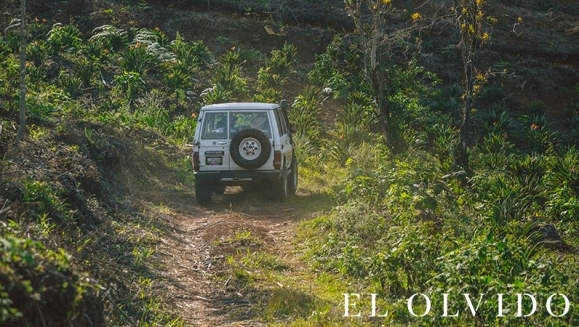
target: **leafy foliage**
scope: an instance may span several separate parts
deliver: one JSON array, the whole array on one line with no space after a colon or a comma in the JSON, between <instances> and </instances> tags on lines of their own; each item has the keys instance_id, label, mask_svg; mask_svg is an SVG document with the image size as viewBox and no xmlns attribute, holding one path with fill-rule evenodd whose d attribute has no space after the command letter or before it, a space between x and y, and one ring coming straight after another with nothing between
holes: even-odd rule
<instances>
[{"instance_id":1,"label":"leafy foliage","mask_svg":"<svg viewBox=\"0 0 579 327\"><path fill-rule=\"evenodd\" d=\"M74 25L69 25L55 24L49 32L48 34L47 43L51 49L52 53L57 54L61 51L66 50L74 51L78 49L82 44L81 35L79 29Z\"/></svg>"},{"instance_id":2,"label":"leafy foliage","mask_svg":"<svg viewBox=\"0 0 579 327\"><path fill-rule=\"evenodd\" d=\"M62 248L57 251L47 250L41 243L28 239L18 238L12 235L0 237L0 281L0 323L4 325L14 324L55 325L78 322L85 318L78 317L82 311L83 295L88 299L91 295L91 285L83 281L71 267L71 258ZM48 312L51 314L42 314Z\"/></svg>"},{"instance_id":3,"label":"leafy foliage","mask_svg":"<svg viewBox=\"0 0 579 327\"><path fill-rule=\"evenodd\" d=\"M323 99L320 89L313 85L308 85L303 89L302 94L297 97L292 107L289 119L296 127L295 133L297 137L303 137L313 144L317 144L320 140L321 134L323 130L322 125L318 117L321 110L320 106Z\"/></svg>"},{"instance_id":4,"label":"leafy foliage","mask_svg":"<svg viewBox=\"0 0 579 327\"><path fill-rule=\"evenodd\" d=\"M496 316L496 298L484 302L478 317L415 320L403 314L404 298L417 292L433 294L445 291L463 294L531 292L540 296L565 291L571 297L578 297L576 260L564 241L544 236L541 228L549 224L572 244L579 229L579 155L576 147L579 124L576 102L569 105L564 128L556 130L543 103L533 102L520 113L507 99L500 84L484 84L486 77L472 76L476 85L444 86L415 60L386 55L379 69L389 77L379 90L372 88L360 43L355 37L336 35L308 73L309 83L296 98L289 113L295 132L296 154L307 176L329 190L331 184L334 208L301 225L301 243L318 274L328 274L335 281L384 296L393 315L381 322L403 325L578 325L575 315L564 322L551 320L543 312L522 322L512 317ZM33 42L28 45L30 83L29 114L37 123L30 127L33 143L48 139L48 130L55 129L64 140L81 139L84 143L72 145L76 157L94 156L112 172L124 148L90 127L94 125L124 132L157 134L180 146L191 141L197 122L194 115L202 104L248 100L276 102L287 95L287 83L306 76L294 68L298 50L291 43L271 52L269 58L248 77L247 62L266 56L256 50L228 50L215 62L208 46L201 41L184 41L178 33L174 41L158 28L126 31L108 24L94 29L92 38L86 39L74 24L49 26L39 20L28 29ZM20 291L29 303L45 308L52 301L67 310L61 321L72 322L89 287L76 279L71 258L62 250L47 251L40 243L7 235L0 237L1 254L0 322L9 324L38 309L17 307L11 292ZM75 190L90 184L95 195L102 191L100 182L72 173L55 183L39 178L22 179L12 194L28 209L22 217L31 218L43 238L59 228L62 235L80 235L74 193L65 194L60 184L70 180ZM6 29L0 40L0 101L3 125L17 102L19 39L14 29ZM152 280L143 278L136 299L117 299L113 321L119 325L127 324L122 315L140 316L142 325L179 324L158 314L164 310L146 296ZM470 88L482 103L470 132L473 137L467 155L472 164L470 177L457 164L461 123L456 117L463 95ZM273 320L278 312L287 317L313 318L316 302L304 293L281 292L273 294L265 312ZM124 240L105 249L120 258L130 252L135 271L145 271L152 250L136 247L128 249L119 243L135 244ZM287 269L275 258L249 254L235 272L238 281L251 279L243 269L251 265L276 270ZM47 267L69 277L67 284L33 285L24 276L42 273ZM383 144L380 118L389 118L389 132L400 145L398 154ZM474 31L466 24L458 28L470 41L485 42L485 30ZM112 226L117 234L130 234L133 226L124 219ZM300 309L284 303L284 295L306 303ZM67 128L69 120L85 126L77 136ZM380 102L388 106L388 116L380 112L379 94L387 96ZM66 290L45 299L43 290ZM409 40L401 40L399 46L410 48ZM419 16L407 12L414 24ZM50 274L36 280L53 281ZM466 308L453 304L450 312ZM115 212L125 205L114 202ZM384 9L391 1L379 1ZM31 318L27 324L42 325ZM479 13L467 12L473 20ZM433 305L440 305L440 299L433 299ZM89 206L99 206L92 198Z\"/></svg>"}]
</instances>

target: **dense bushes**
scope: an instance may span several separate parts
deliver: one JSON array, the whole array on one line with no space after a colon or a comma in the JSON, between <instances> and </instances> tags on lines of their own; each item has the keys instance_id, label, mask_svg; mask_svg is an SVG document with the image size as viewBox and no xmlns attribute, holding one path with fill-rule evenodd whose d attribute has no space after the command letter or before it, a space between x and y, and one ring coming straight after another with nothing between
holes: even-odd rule
<instances>
[{"instance_id":1,"label":"dense bushes","mask_svg":"<svg viewBox=\"0 0 579 327\"><path fill-rule=\"evenodd\" d=\"M570 300L570 311L561 318L556 318L544 307L548 296L560 293L571 299L579 296L575 280L579 279L573 248L578 241L579 195L578 179L579 155L567 133L555 133L544 103L533 102L521 112L507 107L501 100L503 95L499 85L489 86L482 100L485 109L476 114L476 125L470 132L472 145L469 154L473 172L470 177L455 164L458 143L457 96L461 92L454 87L441 93L436 90L436 77L424 72L416 62L396 66L397 74L389 100L392 107L394 127L406 146L400 154L392 154L371 131L378 131L372 91L333 78L352 71L336 65L330 58L343 58L340 42L335 39L309 76L312 83L344 90L351 95L342 105L341 115L331 132L318 134L317 152L310 152L308 162L321 162L333 158L350 172L334 190L335 207L332 211L302 225L301 230L306 257L315 267L341 280L347 292L379 295L382 312L390 310L387 318L373 318L372 322L393 325L447 326L482 325L524 326L529 325L572 326L578 323L577 304ZM412 317L407 308L408 298L417 292L430 296L433 313L421 318ZM530 293L539 303L536 313L524 319L518 318L517 294ZM463 299L466 292L475 302L483 296L475 318ZM447 307L449 313L461 312L458 317L443 317L444 293L456 300ZM555 315L564 313L565 306L560 296L552 305ZM577 113L569 111L567 125L573 134ZM315 124L295 118L299 131ZM503 317L498 312L499 301L496 294L504 294ZM531 303L523 301L522 309L525 314L531 312ZM369 311L369 303L361 301L358 308ZM417 311L426 309L423 302L417 305Z\"/></svg>"},{"instance_id":2,"label":"dense bushes","mask_svg":"<svg viewBox=\"0 0 579 327\"><path fill-rule=\"evenodd\" d=\"M471 180L472 186L465 186L459 174L443 175L440 162L424 152L417 150L402 157L352 157L349 162L350 175L336 190L337 207L328 214L301 225L308 237L302 240L316 268L335 273L364 286L364 290L356 289L354 293L376 293L385 300L385 306L392 314L384 320L403 325L410 323L427 326L470 325L475 323L520 326L548 321L555 325L575 325L578 321L573 313L559 319L550 316L544 307L524 321L516 316L516 293L529 293L544 303L551 294L561 293L573 299L579 295L573 281L578 279L574 255L568 242L575 242L577 233L577 195L573 190L573 169L579 162L575 159L576 151L571 150L558 156L511 155L503 166L484 165ZM457 299L468 293L476 299L486 293L476 318L464 313L468 310L463 301L450 307L449 312L462 311L460 318L440 318L443 292ZM407 297L417 293L430 294L436 312L419 320L413 320L406 308ZM505 317L497 316L497 294L505 294ZM560 302L555 306L560 314L565 306Z\"/></svg>"},{"instance_id":3,"label":"dense bushes","mask_svg":"<svg viewBox=\"0 0 579 327\"><path fill-rule=\"evenodd\" d=\"M94 294L97 286L89 283L85 276L80 275L72 268L70 256L63 251L59 252L47 250L41 243L4 234L0 238L0 326L18 325L47 326L67 326L71 324L82 326L87 326L91 324L99 325L103 323L103 304Z\"/></svg>"}]
</instances>

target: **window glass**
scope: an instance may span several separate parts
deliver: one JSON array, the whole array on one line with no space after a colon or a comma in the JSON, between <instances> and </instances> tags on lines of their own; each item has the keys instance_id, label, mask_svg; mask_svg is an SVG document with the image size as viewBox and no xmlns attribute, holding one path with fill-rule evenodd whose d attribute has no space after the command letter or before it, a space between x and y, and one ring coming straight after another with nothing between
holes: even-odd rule
<instances>
[{"instance_id":1,"label":"window glass","mask_svg":"<svg viewBox=\"0 0 579 327\"><path fill-rule=\"evenodd\" d=\"M230 136L231 138L238 132L245 129L252 128L260 130L269 138L271 138L271 127L269 117L266 111L262 111L258 112L234 112L230 113Z\"/></svg>"},{"instance_id":2,"label":"window glass","mask_svg":"<svg viewBox=\"0 0 579 327\"><path fill-rule=\"evenodd\" d=\"M278 130L280 133L280 135L285 135L286 133L283 122L281 113L279 110L275 110L276 119L277 123Z\"/></svg>"},{"instance_id":3,"label":"window glass","mask_svg":"<svg viewBox=\"0 0 579 327\"><path fill-rule=\"evenodd\" d=\"M217 113L211 112L205 114L203 121L202 139L227 139L227 113Z\"/></svg>"},{"instance_id":4,"label":"window glass","mask_svg":"<svg viewBox=\"0 0 579 327\"><path fill-rule=\"evenodd\" d=\"M283 131L283 135L289 133L289 127L288 123L286 119L286 117L283 113L281 109L279 109L278 112L279 112L280 120L282 125Z\"/></svg>"}]
</instances>

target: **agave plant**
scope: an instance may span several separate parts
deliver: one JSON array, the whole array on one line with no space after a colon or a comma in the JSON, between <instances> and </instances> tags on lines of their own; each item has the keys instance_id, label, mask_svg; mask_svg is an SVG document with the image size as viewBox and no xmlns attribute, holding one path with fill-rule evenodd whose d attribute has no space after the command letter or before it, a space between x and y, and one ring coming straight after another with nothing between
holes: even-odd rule
<instances>
[{"instance_id":1,"label":"agave plant","mask_svg":"<svg viewBox=\"0 0 579 327\"><path fill-rule=\"evenodd\" d=\"M82 89L83 83L81 79L70 75L64 71L60 71L59 82L60 86L64 89L67 94L74 98L78 97L82 93Z\"/></svg>"},{"instance_id":2,"label":"agave plant","mask_svg":"<svg viewBox=\"0 0 579 327\"><path fill-rule=\"evenodd\" d=\"M177 59L174 53L165 48L160 42L162 41L157 34L158 31L152 31L144 28L139 30L138 31L131 42L131 46L136 47L140 45L152 56L161 62L173 61Z\"/></svg>"},{"instance_id":3,"label":"agave plant","mask_svg":"<svg viewBox=\"0 0 579 327\"><path fill-rule=\"evenodd\" d=\"M59 23L53 25L52 29L49 31L48 35L47 44L51 47L52 53L56 54L61 51L69 49L77 50L82 45L81 34L78 28L74 25L63 25Z\"/></svg>"},{"instance_id":4,"label":"agave plant","mask_svg":"<svg viewBox=\"0 0 579 327\"><path fill-rule=\"evenodd\" d=\"M123 60L121 66L124 70L128 72L132 72L136 73L140 75L145 75L147 72L149 70L157 65L157 60L154 56L149 53L145 47L140 44L135 45L121 52L121 56Z\"/></svg>"},{"instance_id":5,"label":"agave plant","mask_svg":"<svg viewBox=\"0 0 579 327\"><path fill-rule=\"evenodd\" d=\"M320 113L320 108L323 98L321 93L321 89L313 85L308 85L296 99L289 114L291 123L296 127L296 135L309 138L312 143L316 144L319 140L322 129L321 123L318 117Z\"/></svg>"},{"instance_id":6,"label":"agave plant","mask_svg":"<svg viewBox=\"0 0 579 327\"><path fill-rule=\"evenodd\" d=\"M501 135L505 134L508 135L511 130L512 130L513 126L507 110L504 106L500 105L491 105L489 111L484 117L484 123L483 127L485 132L488 135L493 134Z\"/></svg>"},{"instance_id":7,"label":"agave plant","mask_svg":"<svg viewBox=\"0 0 579 327\"><path fill-rule=\"evenodd\" d=\"M87 87L91 85L91 82L93 78L99 70L99 65L97 61L84 59L80 59L75 62L73 70L76 76L82 81L83 85L87 86Z\"/></svg>"},{"instance_id":8,"label":"agave plant","mask_svg":"<svg viewBox=\"0 0 579 327\"><path fill-rule=\"evenodd\" d=\"M104 25L95 28L92 32L93 36L88 40L96 44L103 43L110 46L112 50L117 51L121 49L126 46L127 42L127 31L124 30L111 25Z\"/></svg>"},{"instance_id":9,"label":"agave plant","mask_svg":"<svg viewBox=\"0 0 579 327\"><path fill-rule=\"evenodd\" d=\"M189 89L192 85L192 80L190 74L186 70L185 66L173 64L163 76L163 84L169 89L169 94L174 94L175 90L180 89L184 90Z\"/></svg>"},{"instance_id":10,"label":"agave plant","mask_svg":"<svg viewBox=\"0 0 579 327\"><path fill-rule=\"evenodd\" d=\"M34 66L39 67L43 64L46 59L48 55L48 50L44 42L34 41L36 42L31 43L27 48L27 54L34 64Z\"/></svg>"}]
</instances>

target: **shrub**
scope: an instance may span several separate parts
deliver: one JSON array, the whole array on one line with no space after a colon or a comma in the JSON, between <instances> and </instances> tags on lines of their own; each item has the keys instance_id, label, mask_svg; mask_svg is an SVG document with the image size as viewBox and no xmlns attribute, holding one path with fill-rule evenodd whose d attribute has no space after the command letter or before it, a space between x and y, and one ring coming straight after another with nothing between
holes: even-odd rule
<instances>
[{"instance_id":1,"label":"shrub","mask_svg":"<svg viewBox=\"0 0 579 327\"><path fill-rule=\"evenodd\" d=\"M169 70L163 74L163 78L162 82L169 90L168 94L173 94L177 89L188 90L192 85L192 81L190 76L186 69L182 66L175 64L171 64Z\"/></svg>"},{"instance_id":2,"label":"shrub","mask_svg":"<svg viewBox=\"0 0 579 327\"><path fill-rule=\"evenodd\" d=\"M329 148L332 155L339 163L343 164L358 151L360 144L372 141L375 137L371 132L370 128L374 118L373 109L368 103L366 96L360 93L353 93L348 97L349 103L342 108L343 112L336 123L335 127L330 133L335 140L334 144ZM367 103L361 104L357 102Z\"/></svg>"},{"instance_id":3,"label":"shrub","mask_svg":"<svg viewBox=\"0 0 579 327\"><path fill-rule=\"evenodd\" d=\"M154 56L149 53L145 47L139 43L126 49L121 52L121 56L123 60L120 66L127 72L131 72L135 73L139 75L145 75L147 72L149 70L157 65L157 60Z\"/></svg>"},{"instance_id":4,"label":"shrub","mask_svg":"<svg viewBox=\"0 0 579 327\"><path fill-rule=\"evenodd\" d=\"M183 66L184 70L191 72L199 66L202 66L212 61L212 55L208 48L204 45L203 41L193 42L187 42L183 41L178 32L175 40L171 42L171 48L177 59Z\"/></svg>"},{"instance_id":5,"label":"shrub","mask_svg":"<svg viewBox=\"0 0 579 327\"><path fill-rule=\"evenodd\" d=\"M143 46L152 57L156 58L160 62L174 61L176 58L175 54L164 47L163 38L159 36L165 34L158 30L149 30L143 28L138 31L132 40L131 43L132 46L137 47L137 45Z\"/></svg>"},{"instance_id":6,"label":"shrub","mask_svg":"<svg viewBox=\"0 0 579 327\"><path fill-rule=\"evenodd\" d=\"M9 46L5 41L3 37L0 36L0 57L6 57L12 52Z\"/></svg>"},{"instance_id":7,"label":"shrub","mask_svg":"<svg viewBox=\"0 0 579 327\"><path fill-rule=\"evenodd\" d=\"M96 300L92 293L91 286L83 278L73 271L71 258L62 248L55 251L46 249L41 243L8 235L0 238L0 324L8 326L24 325L43 326L57 326L83 324L87 318L97 322L102 320L103 307ZM91 307L92 312L85 308Z\"/></svg>"},{"instance_id":8,"label":"shrub","mask_svg":"<svg viewBox=\"0 0 579 327\"><path fill-rule=\"evenodd\" d=\"M49 32L47 42L53 54L57 54L61 51L68 50L72 52L79 49L82 44L81 33L75 25L63 25L57 22L52 28Z\"/></svg>"},{"instance_id":9,"label":"shrub","mask_svg":"<svg viewBox=\"0 0 579 327\"><path fill-rule=\"evenodd\" d=\"M485 87L482 91L477 97L479 99L484 101L488 103L492 103L500 101L503 97L503 90L501 86L495 83L490 84L490 85Z\"/></svg>"},{"instance_id":10,"label":"shrub","mask_svg":"<svg viewBox=\"0 0 579 327\"><path fill-rule=\"evenodd\" d=\"M514 146L508 139L505 134L499 134L491 133L491 134L483 138L483 142L479 144L480 154L480 160L483 165L483 169L495 170L505 168L512 154Z\"/></svg>"},{"instance_id":11,"label":"shrub","mask_svg":"<svg viewBox=\"0 0 579 327\"><path fill-rule=\"evenodd\" d=\"M525 129L525 134L526 141L525 143L529 145L529 150L534 152L545 153L553 150L555 138L555 134L550 131L550 125L545 115L546 114L535 115L522 117L523 126Z\"/></svg>"},{"instance_id":12,"label":"shrub","mask_svg":"<svg viewBox=\"0 0 579 327\"><path fill-rule=\"evenodd\" d=\"M127 32L124 30L111 25L104 25L95 28L92 32L93 36L89 39L89 43L99 44L105 48L111 47L111 50L118 51L123 48L127 45Z\"/></svg>"},{"instance_id":13,"label":"shrub","mask_svg":"<svg viewBox=\"0 0 579 327\"><path fill-rule=\"evenodd\" d=\"M209 104L224 103L233 101L232 92L223 88L223 87L219 85L215 85L211 88L206 88L201 94L202 99L204 104Z\"/></svg>"},{"instance_id":14,"label":"shrub","mask_svg":"<svg viewBox=\"0 0 579 327\"><path fill-rule=\"evenodd\" d=\"M261 92L257 94L253 97L253 101L257 102L274 103L278 103L282 98L282 93L276 89L271 87L267 87L269 88L261 89L258 91Z\"/></svg>"},{"instance_id":15,"label":"shrub","mask_svg":"<svg viewBox=\"0 0 579 327\"><path fill-rule=\"evenodd\" d=\"M237 101L242 100L247 93L247 88L245 79L241 75L241 65L242 63L238 52L234 51L228 51L220 59L220 63L214 72L213 82L215 86L210 90L208 90L209 97L214 99L210 101L216 100L219 98L229 98L230 100ZM210 103L206 101L205 103Z\"/></svg>"},{"instance_id":16,"label":"shrub","mask_svg":"<svg viewBox=\"0 0 579 327\"><path fill-rule=\"evenodd\" d=\"M27 56L31 59L34 64L35 67L39 67L43 64L46 59L48 55L48 50L45 44L42 42L35 41L35 42L28 45L27 50Z\"/></svg>"},{"instance_id":17,"label":"shrub","mask_svg":"<svg viewBox=\"0 0 579 327\"><path fill-rule=\"evenodd\" d=\"M114 76L115 87L118 93L119 93L128 99L130 99L134 97L144 89L145 83L140 74L135 72L129 71L131 72L124 72L119 75Z\"/></svg>"},{"instance_id":18,"label":"shrub","mask_svg":"<svg viewBox=\"0 0 579 327\"><path fill-rule=\"evenodd\" d=\"M7 46L11 51L12 53L17 54L19 53L21 45L20 40L20 35L15 29L11 29L6 31L5 36L5 41Z\"/></svg>"},{"instance_id":19,"label":"shrub","mask_svg":"<svg viewBox=\"0 0 579 327\"><path fill-rule=\"evenodd\" d=\"M480 304L476 317L463 313L468 310L460 301L449 301L450 305L448 312L453 313L460 311L461 315L457 318L444 318L426 322L423 324L440 326L457 325L494 324L520 326L520 321L512 313L501 318L497 316L498 299L496 294L504 294L504 312L516 312L516 304L515 293L528 293L543 299L555 292L559 292L558 288L565 283L565 277L550 258L541 256L537 244L524 237L518 235L502 236L482 228L471 238L456 240L456 248L450 250L441 256L440 273L428 283L435 294L450 293L450 299L462 297L464 293L469 293L474 304L484 293L484 299ZM545 310L532 316L525 324L542 323L549 319ZM515 223L503 226L502 230L516 230L529 231L529 226ZM442 297L433 298L432 307L442 306ZM525 313L531 309L525 305Z\"/></svg>"},{"instance_id":20,"label":"shrub","mask_svg":"<svg viewBox=\"0 0 579 327\"><path fill-rule=\"evenodd\" d=\"M31 38L31 39L35 41L44 39L48 31L48 28L46 23L46 19L41 19L35 18L34 23L29 24L28 27L28 32Z\"/></svg>"},{"instance_id":21,"label":"shrub","mask_svg":"<svg viewBox=\"0 0 579 327\"><path fill-rule=\"evenodd\" d=\"M508 113L507 108L501 105L491 105L488 112L484 117L484 121L483 130L487 135L493 134L500 135L509 135L513 127L513 124L510 118Z\"/></svg>"},{"instance_id":22,"label":"shrub","mask_svg":"<svg viewBox=\"0 0 579 327\"><path fill-rule=\"evenodd\" d=\"M270 88L277 89L277 90L281 89L287 81L287 78L280 74L273 73L270 66L266 67L259 68L257 79L258 79L258 85L260 90L264 90Z\"/></svg>"},{"instance_id":23,"label":"shrub","mask_svg":"<svg viewBox=\"0 0 579 327\"><path fill-rule=\"evenodd\" d=\"M483 204L484 214L489 223L498 228L511 221L522 221L523 217L532 214L529 209L534 205L535 196L541 192L540 187L532 184L527 185L523 185L503 174L482 174L475 177L475 190Z\"/></svg>"},{"instance_id":24,"label":"shrub","mask_svg":"<svg viewBox=\"0 0 579 327\"><path fill-rule=\"evenodd\" d=\"M458 131L454 126L450 114L443 122L437 123L429 130L433 146L433 151L438 159L443 172L452 172L452 168L454 164L456 152L458 148Z\"/></svg>"},{"instance_id":25,"label":"shrub","mask_svg":"<svg viewBox=\"0 0 579 327\"><path fill-rule=\"evenodd\" d=\"M335 96L339 98L344 96L350 87L350 83L345 76L350 76L352 66L356 64L358 60L353 51L348 51L348 46L341 36L335 35L333 40L327 47L325 53L316 56L315 68L308 73L308 77L311 83L319 87L325 87L330 88Z\"/></svg>"},{"instance_id":26,"label":"shrub","mask_svg":"<svg viewBox=\"0 0 579 327\"><path fill-rule=\"evenodd\" d=\"M313 144L318 144L322 131L322 125L318 117L321 111L320 107L323 99L320 88L310 84L305 87L300 95L296 99L289 113L289 119L295 127L295 132L296 136L305 137Z\"/></svg>"},{"instance_id":27,"label":"shrub","mask_svg":"<svg viewBox=\"0 0 579 327\"><path fill-rule=\"evenodd\" d=\"M282 76L282 78L287 78L290 74L297 55L297 51L296 47L292 44L285 43L281 50L272 50L270 59L266 62L266 66L271 68L269 73Z\"/></svg>"},{"instance_id":28,"label":"shrub","mask_svg":"<svg viewBox=\"0 0 579 327\"><path fill-rule=\"evenodd\" d=\"M89 87L92 83L92 80L100 69L98 62L90 59L85 59L79 58L74 64L73 70L75 74L82 82L85 87Z\"/></svg>"},{"instance_id":29,"label":"shrub","mask_svg":"<svg viewBox=\"0 0 579 327\"><path fill-rule=\"evenodd\" d=\"M101 62L107 58L109 51L105 42L97 41L91 39L86 42L82 49L82 52L89 60Z\"/></svg>"},{"instance_id":30,"label":"shrub","mask_svg":"<svg viewBox=\"0 0 579 327\"><path fill-rule=\"evenodd\" d=\"M60 85L68 95L74 98L78 97L82 93L82 89L83 83L81 79L70 75L66 71L61 71L59 77L59 83Z\"/></svg>"},{"instance_id":31,"label":"shrub","mask_svg":"<svg viewBox=\"0 0 579 327\"><path fill-rule=\"evenodd\" d=\"M550 165L550 170L549 179L553 186L562 187L566 187L573 192L574 192L575 196L579 198L579 151L574 147L569 149L564 153L554 158Z\"/></svg>"}]
</instances>

